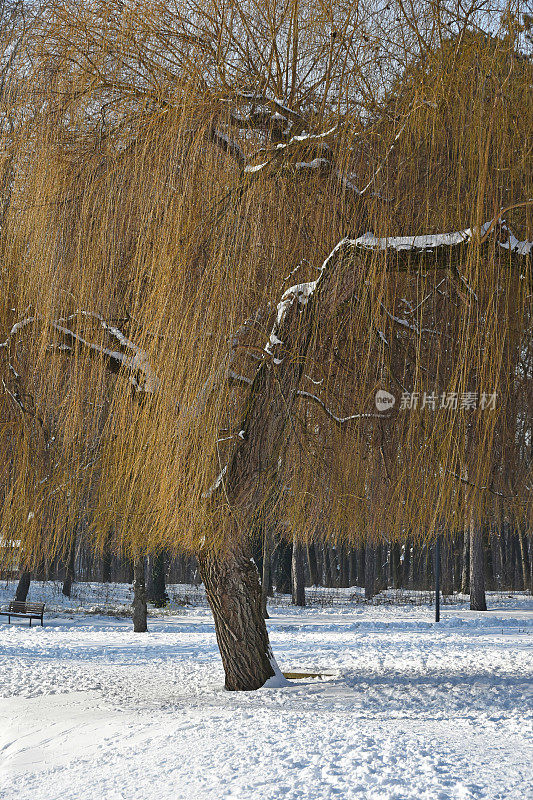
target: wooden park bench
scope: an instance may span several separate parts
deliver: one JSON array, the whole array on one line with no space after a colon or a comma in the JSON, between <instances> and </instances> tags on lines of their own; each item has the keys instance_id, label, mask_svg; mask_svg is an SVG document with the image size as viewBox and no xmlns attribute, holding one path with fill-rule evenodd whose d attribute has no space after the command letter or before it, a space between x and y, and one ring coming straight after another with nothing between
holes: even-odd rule
<instances>
[{"instance_id":1,"label":"wooden park bench","mask_svg":"<svg viewBox=\"0 0 533 800\"><path fill-rule=\"evenodd\" d=\"M9 602L8 609L0 611L0 615L8 616L8 623L11 624L11 617L28 618L30 627L32 623L32 619L39 619L41 623L41 626L44 626L43 618L45 607L45 603L30 603L13 600Z\"/></svg>"}]
</instances>

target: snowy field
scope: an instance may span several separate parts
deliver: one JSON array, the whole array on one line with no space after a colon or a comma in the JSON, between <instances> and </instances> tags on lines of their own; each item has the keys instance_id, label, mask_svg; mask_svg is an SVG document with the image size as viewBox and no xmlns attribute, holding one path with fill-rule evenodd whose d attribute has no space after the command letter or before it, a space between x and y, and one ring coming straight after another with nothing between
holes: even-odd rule
<instances>
[{"instance_id":1,"label":"snowy field","mask_svg":"<svg viewBox=\"0 0 533 800\"><path fill-rule=\"evenodd\" d=\"M0 797L4 800L162 800L325 800L467 800L471 799L526 800L533 797L532 655L533 598L524 596L489 598L491 610L485 614L468 611L465 603L444 607L442 621L436 626L430 606L367 605L353 602L298 610L275 606L268 624L273 648L282 670L324 671L326 678L294 682L286 688L236 694L226 692L211 618L207 608L173 606L163 613L151 611L148 634L133 634L131 621L120 615L129 599L128 587L92 585L76 586L77 597L65 602L54 585L33 584L29 600L45 599L52 611L45 615L45 627L0 623ZM14 597L14 586L0 585L0 604Z\"/></svg>"}]
</instances>

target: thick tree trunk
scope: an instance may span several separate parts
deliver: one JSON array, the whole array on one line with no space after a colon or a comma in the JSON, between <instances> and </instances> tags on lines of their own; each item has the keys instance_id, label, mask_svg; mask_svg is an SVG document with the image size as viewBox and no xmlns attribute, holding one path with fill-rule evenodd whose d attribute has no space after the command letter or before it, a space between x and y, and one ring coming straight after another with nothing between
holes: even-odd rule
<instances>
[{"instance_id":1,"label":"thick tree trunk","mask_svg":"<svg viewBox=\"0 0 533 800\"><path fill-rule=\"evenodd\" d=\"M269 678L275 675L274 661L269 642L261 599L261 591L257 569L251 558L251 553L248 543L236 540L227 552L212 554L203 550L198 557L200 572L214 619L217 639L225 672L225 687L229 690L253 690L262 687Z\"/></svg>"},{"instance_id":2,"label":"thick tree trunk","mask_svg":"<svg viewBox=\"0 0 533 800\"><path fill-rule=\"evenodd\" d=\"M199 556L200 569L215 621L215 628L225 670L227 688L245 690L260 688L275 672L263 612L258 574L248 546L244 541L245 532L252 530L263 509L270 507L279 490L277 479L279 467L291 436L289 425L292 410L298 399L298 391L314 329L314 322L325 295L328 300L336 295L338 284L331 276L337 266L350 251L350 246L338 246L326 261L317 280L307 285L306 290L299 285L285 292L278 307L275 323L266 349L270 357L264 359L251 382L243 407L245 411L236 428L241 433L217 483L218 493L231 508L231 518L238 521L238 527L229 538L226 553L218 556L202 552ZM290 580L291 559L289 554L288 572Z\"/></svg>"},{"instance_id":3,"label":"thick tree trunk","mask_svg":"<svg viewBox=\"0 0 533 800\"><path fill-rule=\"evenodd\" d=\"M134 599L132 605L133 611L132 615L134 627L134 632L147 632L147 608L145 584L145 577L144 558L139 556L134 559L133 566L134 577L133 584Z\"/></svg>"},{"instance_id":4,"label":"thick tree trunk","mask_svg":"<svg viewBox=\"0 0 533 800\"><path fill-rule=\"evenodd\" d=\"M292 604L303 607L305 605L305 580L304 557L304 551L302 545L293 539L291 572L292 584Z\"/></svg>"},{"instance_id":5,"label":"thick tree trunk","mask_svg":"<svg viewBox=\"0 0 533 800\"><path fill-rule=\"evenodd\" d=\"M168 600L168 596L166 592L165 575L165 552L149 555L148 562L147 599L157 607L164 607Z\"/></svg>"},{"instance_id":6,"label":"thick tree trunk","mask_svg":"<svg viewBox=\"0 0 533 800\"><path fill-rule=\"evenodd\" d=\"M470 580L470 610L487 611L485 592L484 567L484 559L482 529L480 525L471 520L470 525L470 572L469 576Z\"/></svg>"},{"instance_id":7,"label":"thick tree trunk","mask_svg":"<svg viewBox=\"0 0 533 800\"><path fill-rule=\"evenodd\" d=\"M25 602L29 591L31 580L31 572L27 571L22 573L19 579L15 596L15 601Z\"/></svg>"}]
</instances>

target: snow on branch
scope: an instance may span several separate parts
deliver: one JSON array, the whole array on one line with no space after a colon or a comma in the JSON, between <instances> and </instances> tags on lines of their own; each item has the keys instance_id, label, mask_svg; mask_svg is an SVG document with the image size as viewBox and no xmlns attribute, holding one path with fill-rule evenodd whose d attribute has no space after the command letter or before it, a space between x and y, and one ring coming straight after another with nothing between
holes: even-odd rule
<instances>
[{"instance_id":1,"label":"snow on branch","mask_svg":"<svg viewBox=\"0 0 533 800\"><path fill-rule=\"evenodd\" d=\"M498 237L505 238L505 242L498 239L498 246L522 257L530 257L533 250L533 242L525 241L518 241L507 226L501 225L496 228L493 220L483 224L479 230L470 228L455 232L394 237L377 237L369 232L350 242L354 248L364 251L379 252L393 251L399 254L422 255L435 254L464 246L476 241L483 243L489 233L497 231Z\"/></svg>"},{"instance_id":2,"label":"snow on branch","mask_svg":"<svg viewBox=\"0 0 533 800\"><path fill-rule=\"evenodd\" d=\"M339 427L351 422L354 422L362 419L375 418L379 418L383 415L372 413L363 413L341 417L335 414L328 408L323 400L317 396L309 392L300 389L296 394L299 397L309 400L318 404L329 418Z\"/></svg>"},{"instance_id":3,"label":"snow on branch","mask_svg":"<svg viewBox=\"0 0 533 800\"><path fill-rule=\"evenodd\" d=\"M509 238L507 242L499 242L500 248L505 249L514 254L523 257L531 257L533 254L533 241L519 241L508 228Z\"/></svg>"},{"instance_id":4,"label":"snow on branch","mask_svg":"<svg viewBox=\"0 0 533 800\"><path fill-rule=\"evenodd\" d=\"M130 340L116 327L108 323L101 315L94 312L77 311L67 317L54 320L50 323L50 327L64 338L69 344L60 345L58 349L64 352L71 352L71 346L76 343L93 353L102 355L107 361L112 372L118 372L122 369L129 373L129 380L136 392L151 394L159 387L159 380L151 367L147 353ZM91 341L75 331L70 324L77 317L83 317L96 320L100 326L111 338L116 340L126 352L116 349L112 349ZM38 317L34 316L18 321L12 328L6 340L0 344L0 348L5 348L9 351L10 344L17 334L33 323L39 321ZM16 378L19 377L8 358L10 368Z\"/></svg>"},{"instance_id":5,"label":"snow on branch","mask_svg":"<svg viewBox=\"0 0 533 800\"><path fill-rule=\"evenodd\" d=\"M274 358L273 348L278 345L282 345L283 341L278 336L282 324L288 311L296 301L300 306L305 307L321 283L332 261L340 251L352 245L353 241L348 239L342 239L335 247L328 256L320 268L318 278L314 281L293 285L286 290L277 306L277 312L275 321L267 343L264 349L267 354L273 357L274 363L281 363L281 359Z\"/></svg>"},{"instance_id":6,"label":"snow on branch","mask_svg":"<svg viewBox=\"0 0 533 800\"><path fill-rule=\"evenodd\" d=\"M249 385L253 382L251 378L244 376L231 369L227 371L227 378L230 384L232 383Z\"/></svg>"},{"instance_id":7,"label":"snow on branch","mask_svg":"<svg viewBox=\"0 0 533 800\"><path fill-rule=\"evenodd\" d=\"M62 319L56 322L52 322L51 327L71 342L81 345L90 351L104 356L109 362L112 371L117 372L122 368L129 373L129 381L137 392L152 394L159 386L159 380L152 369L146 352L133 343L116 327L107 323L103 317L93 312L79 311L69 317L68 321L78 314L85 317L96 319L104 331L118 342L130 354L108 348L96 343L91 342L62 323L67 321Z\"/></svg>"},{"instance_id":8,"label":"snow on branch","mask_svg":"<svg viewBox=\"0 0 533 800\"><path fill-rule=\"evenodd\" d=\"M217 490L223 484L224 478L227 472L228 467L226 464L223 468L219 474L216 479L206 492L203 493L202 498L206 499L210 498Z\"/></svg>"},{"instance_id":9,"label":"snow on branch","mask_svg":"<svg viewBox=\"0 0 533 800\"><path fill-rule=\"evenodd\" d=\"M215 128L209 128L208 135L211 141L236 160L242 170L244 168L246 160L245 154L239 144L224 133Z\"/></svg>"}]
</instances>

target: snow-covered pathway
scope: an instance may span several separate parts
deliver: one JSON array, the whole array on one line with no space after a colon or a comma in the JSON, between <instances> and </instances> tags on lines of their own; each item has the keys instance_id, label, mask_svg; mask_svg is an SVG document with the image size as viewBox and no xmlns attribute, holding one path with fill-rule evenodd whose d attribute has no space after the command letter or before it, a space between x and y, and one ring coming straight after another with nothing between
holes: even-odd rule
<instances>
[{"instance_id":1,"label":"snow-covered pathway","mask_svg":"<svg viewBox=\"0 0 533 800\"><path fill-rule=\"evenodd\" d=\"M533 603L526 599L512 600L486 615L446 606L443 623L434 625L429 607L356 606L332 611L278 609L269 622L272 644L282 669L328 671L328 679L295 682L291 687L236 694L225 692L211 615L200 608L150 620L149 634L133 634L130 620L66 613L50 616L44 628L0 624L0 795L3 800L114 800L189 799L194 800L322 800L326 798L377 800L462 800L478 798L516 800L533 799L532 662Z\"/></svg>"}]
</instances>

